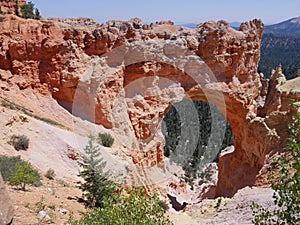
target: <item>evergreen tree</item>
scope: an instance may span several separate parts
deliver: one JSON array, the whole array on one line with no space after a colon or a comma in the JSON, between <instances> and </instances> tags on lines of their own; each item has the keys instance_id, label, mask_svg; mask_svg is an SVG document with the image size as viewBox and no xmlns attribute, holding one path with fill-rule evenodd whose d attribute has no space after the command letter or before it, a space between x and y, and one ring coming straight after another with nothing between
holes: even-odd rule
<instances>
[{"instance_id":1,"label":"evergreen tree","mask_svg":"<svg viewBox=\"0 0 300 225\"><path fill-rule=\"evenodd\" d=\"M22 6L21 8L22 18L30 18L34 19L35 18L34 11L34 5L30 0L27 4L23 5Z\"/></svg>"},{"instance_id":2,"label":"evergreen tree","mask_svg":"<svg viewBox=\"0 0 300 225\"><path fill-rule=\"evenodd\" d=\"M187 123L187 120L191 117L194 112L187 110L184 111L181 118L176 108L184 107L185 102L183 101L173 105L166 115L164 119L166 126L164 133L166 143L164 149L164 155L183 167L185 171L186 180L192 180L202 176L202 170L203 164L207 157L211 158L211 161L218 162L218 155L222 150L228 146L233 145L234 139L229 123L224 124L225 133L220 128L225 119L223 115L219 112L215 106L211 105L207 102L197 101L192 101L198 113L198 124L194 124L199 126L199 130L198 137L193 133L190 133L189 137L190 137L189 143L191 143L192 137L197 138L197 145L195 149L190 149L193 151L190 158L187 162L182 160L178 154L174 150L180 153L187 151L188 147L183 145L182 138L182 125ZM214 143L209 145L209 139L213 131L219 137ZM213 124L213 119L220 122ZM193 132L193 128L189 130ZM214 125L218 127L211 127ZM224 134L224 137L220 136ZM211 155L207 155L208 152Z\"/></svg>"},{"instance_id":3,"label":"evergreen tree","mask_svg":"<svg viewBox=\"0 0 300 225\"><path fill-rule=\"evenodd\" d=\"M101 157L100 149L99 146L94 144L94 137L89 137L88 143L84 150L85 154L82 158L82 162L79 162L79 164L83 169L79 174L85 181L85 183L81 184L79 188L83 191L83 196L85 203L87 207L101 207L104 200L112 195L115 190L115 184L108 178L112 175L108 172L104 172L104 167L105 169L106 164Z\"/></svg>"},{"instance_id":4,"label":"evergreen tree","mask_svg":"<svg viewBox=\"0 0 300 225\"><path fill-rule=\"evenodd\" d=\"M166 215L165 217L165 210L162 206L162 202L159 198L157 194L146 194L143 188L132 188L128 190L124 189L120 190L120 194L115 194L115 198L109 198L103 202L103 207L94 209L83 214L83 217L78 221L70 221L70 225L111 225L109 224L118 225L174 225Z\"/></svg>"},{"instance_id":5,"label":"evergreen tree","mask_svg":"<svg viewBox=\"0 0 300 225\"><path fill-rule=\"evenodd\" d=\"M15 3L15 15L20 16L19 11L19 5L18 0L16 0Z\"/></svg>"},{"instance_id":6,"label":"evergreen tree","mask_svg":"<svg viewBox=\"0 0 300 225\"><path fill-rule=\"evenodd\" d=\"M39 10L36 8L35 9L35 18L36 20L40 20L41 17L40 14Z\"/></svg>"}]
</instances>

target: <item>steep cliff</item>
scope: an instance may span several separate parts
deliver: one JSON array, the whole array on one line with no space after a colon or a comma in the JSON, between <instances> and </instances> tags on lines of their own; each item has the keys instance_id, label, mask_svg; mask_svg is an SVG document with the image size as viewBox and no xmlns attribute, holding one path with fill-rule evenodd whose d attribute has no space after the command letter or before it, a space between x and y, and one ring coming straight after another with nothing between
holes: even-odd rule
<instances>
[{"instance_id":1,"label":"steep cliff","mask_svg":"<svg viewBox=\"0 0 300 225\"><path fill-rule=\"evenodd\" d=\"M238 31L231 28L226 21L200 23L196 29L192 29L175 26L169 21L145 24L136 18L126 22L118 21L110 21L101 25L92 20L83 18L77 19L33 21L21 19L8 14L0 24L0 41L1 95L8 98L12 89L31 91L56 99L60 105L67 109L75 115L112 129L121 149L128 154L147 179L147 171L156 166L164 167L163 147L164 141L161 131L162 119L173 103L186 99L207 101L215 105L230 123L234 136L234 151L225 152L221 155L218 166L219 174L216 196L231 196L240 188L254 183L256 176L263 165L266 155L272 151L280 151L280 134L276 127L286 122L277 119L276 124L270 127L267 118L269 114L258 113L257 101L261 93L262 83L257 71L257 67L260 55L260 42L264 26L259 19L243 23ZM286 108L287 115L291 109ZM183 153L188 157L190 152Z\"/></svg>"}]
</instances>

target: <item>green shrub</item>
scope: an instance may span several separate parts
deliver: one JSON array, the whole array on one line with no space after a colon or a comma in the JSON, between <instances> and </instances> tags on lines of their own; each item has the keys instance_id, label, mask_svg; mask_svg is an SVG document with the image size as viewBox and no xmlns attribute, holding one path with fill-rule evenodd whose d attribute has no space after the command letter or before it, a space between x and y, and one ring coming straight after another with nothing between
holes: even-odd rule
<instances>
[{"instance_id":1,"label":"green shrub","mask_svg":"<svg viewBox=\"0 0 300 225\"><path fill-rule=\"evenodd\" d=\"M4 181L9 181L9 179L16 168L16 167L18 164L22 164L24 161L21 160L20 156L16 157L1 156L0 159L0 171L2 175Z\"/></svg>"},{"instance_id":2,"label":"green shrub","mask_svg":"<svg viewBox=\"0 0 300 225\"><path fill-rule=\"evenodd\" d=\"M28 18L32 18L33 20L34 16L34 4L32 2L28 2L27 4L21 6L21 11L22 17L27 19Z\"/></svg>"},{"instance_id":3,"label":"green shrub","mask_svg":"<svg viewBox=\"0 0 300 225\"><path fill-rule=\"evenodd\" d=\"M282 156L275 160L276 166L275 170L279 172L279 178L270 185L275 192L273 196L274 202L278 209L271 211L267 208L265 208L253 202L250 206L251 207L254 218L252 222L257 225L264 225L277 224L281 225L286 224L293 225L300 224L300 153L300 145L299 141L300 129L300 113L297 111L297 116L292 118L292 122L288 127L290 132L289 143L286 150ZM271 175L271 178L274 177L274 171Z\"/></svg>"},{"instance_id":4,"label":"green shrub","mask_svg":"<svg viewBox=\"0 0 300 225\"><path fill-rule=\"evenodd\" d=\"M29 18L39 20L40 18L40 14L38 9L33 7L35 6L34 5L30 0L27 4L23 5L22 4L21 10L22 18L27 18L25 19Z\"/></svg>"},{"instance_id":5,"label":"green shrub","mask_svg":"<svg viewBox=\"0 0 300 225\"><path fill-rule=\"evenodd\" d=\"M51 180L53 180L54 179L56 175L54 170L50 168L51 169L48 169L45 175L45 177Z\"/></svg>"},{"instance_id":6,"label":"green shrub","mask_svg":"<svg viewBox=\"0 0 300 225\"><path fill-rule=\"evenodd\" d=\"M82 158L83 158L82 162L79 162L79 165L84 169L78 175L83 178L86 182L80 185L79 187L83 192L83 197L86 207L101 207L103 200L112 194L115 190L115 184L110 180L111 174L108 172L104 172L104 167L105 169L106 164L101 157L101 153L99 148L100 147L94 144L94 138L90 136L88 144L84 149L85 153Z\"/></svg>"},{"instance_id":7,"label":"green shrub","mask_svg":"<svg viewBox=\"0 0 300 225\"><path fill-rule=\"evenodd\" d=\"M100 147L94 144L94 138L90 136L88 144L85 148L85 155L83 155L83 161L78 163L83 169L78 176L82 177L85 181L85 183L81 184L79 188L83 191L83 198L84 202L91 210L83 214L83 217L76 222L72 216L70 216L68 223L72 225L105 225L109 224L120 225L125 225L129 224L136 225L170 225L172 224L169 219L164 214L168 207L168 205L160 200L157 194L148 194L146 189L142 188L134 188L128 189L119 187L117 184L110 180L111 178L111 173L102 171L106 164L100 156Z\"/></svg>"},{"instance_id":8,"label":"green shrub","mask_svg":"<svg viewBox=\"0 0 300 225\"><path fill-rule=\"evenodd\" d=\"M127 190L121 190L115 194L113 198L112 197L107 199L103 201L103 207L94 209L91 211L83 214L82 220L70 222L73 225L105 225L109 224L120 225L125 225L129 224L136 225L173 225L169 218L165 216L165 210L161 205L161 201L156 194L147 194L144 188L135 188Z\"/></svg>"},{"instance_id":9,"label":"green shrub","mask_svg":"<svg viewBox=\"0 0 300 225\"><path fill-rule=\"evenodd\" d=\"M114 139L110 134L106 133L99 133L98 135L98 139L99 143L106 147L111 147L114 142Z\"/></svg>"},{"instance_id":10,"label":"green shrub","mask_svg":"<svg viewBox=\"0 0 300 225\"><path fill-rule=\"evenodd\" d=\"M26 189L26 185L29 184L33 184L38 181L40 181L40 176L37 170L33 168L31 164L28 162L24 162L16 165L16 169L13 172L9 179L9 182L10 184L21 188L21 190L25 191Z\"/></svg>"},{"instance_id":11,"label":"green shrub","mask_svg":"<svg viewBox=\"0 0 300 225\"><path fill-rule=\"evenodd\" d=\"M39 10L36 8L35 11L35 18L33 19L40 20L41 17L40 14Z\"/></svg>"},{"instance_id":12,"label":"green shrub","mask_svg":"<svg viewBox=\"0 0 300 225\"><path fill-rule=\"evenodd\" d=\"M20 150L27 150L29 146L29 138L27 136L23 135L12 135L9 142L8 143L13 146L14 146L15 150L19 151Z\"/></svg>"},{"instance_id":13,"label":"green shrub","mask_svg":"<svg viewBox=\"0 0 300 225\"><path fill-rule=\"evenodd\" d=\"M14 105L10 102L6 100L3 100L2 98L1 102L1 106L14 110L17 110L16 106Z\"/></svg>"},{"instance_id":14,"label":"green shrub","mask_svg":"<svg viewBox=\"0 0 300 225\"><path fill-rule=\"evenodd\" d=\"M15 14L16 16L20 16L19 11L19 5L18 0L16 0L15 3Z\"/></svg>"}]
</instances>

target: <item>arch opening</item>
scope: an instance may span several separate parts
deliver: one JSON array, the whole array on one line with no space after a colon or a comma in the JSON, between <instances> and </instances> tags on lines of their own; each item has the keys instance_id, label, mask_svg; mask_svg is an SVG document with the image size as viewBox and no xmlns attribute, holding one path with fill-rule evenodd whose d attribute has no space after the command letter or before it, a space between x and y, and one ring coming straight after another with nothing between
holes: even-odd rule
<instances>
[{"instance_id":1,"label":"arch opening","mask_svg":"<svg viewBox=\"0 0 300 225\"><path fill-rule=\"evenodd\" d=\"M209 182L211 178L213 168L217 169L217 166L213 167L211 163L217 163L220 152L225 149L225 148L234 144L234 137L229 123L219 111L216 107L208 102L196 100L190 100L196 110L187 110L186 100L182 101L174 104L166 114L163 120L162 131L165 139L164 156L170 158L170 160L181 166L185 172L184 177L185 180L191 182L197 179L199 180L199 184ZM190 123L189 125L194 125L198 127L195 133L194 129L181 130L186 123ZM196 120L189 121L193 116L196 111ZM210 140L213 135L213 141ZM181 133L185 131L185 135ZM190 150L186 148L194 148ZM181 154L188 154L184 156Z\"/></svg>"}]
</instances>

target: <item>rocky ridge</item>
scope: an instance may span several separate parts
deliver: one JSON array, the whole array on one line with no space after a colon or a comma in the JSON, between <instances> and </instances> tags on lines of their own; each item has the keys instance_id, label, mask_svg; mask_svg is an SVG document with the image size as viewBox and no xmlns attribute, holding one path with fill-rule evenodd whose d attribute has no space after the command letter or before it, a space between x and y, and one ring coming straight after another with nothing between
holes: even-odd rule
<instances>
[{"instance_id":1,"label":"rocky ridge","mask_svg":"<svg viewBox=\"0 0 300 225\"><path fill-rule=\"evenodd\" d=\"M104 24L99 24L89 19L48 20L38 21L22 19L12 15L5 15L0 25L0 82L1 96L10 99L13 92L16 102L23 100L20 104L26 104L25 100L30 101L33 95L22 96L21 92L29 92L53 102L53 98L62 106L75 115L102 125L113 132L119 147L134 162L145 179L150 179L146 172L157 166L164 169L163 145L164 140L160 130L163 117L173 103L188 99L208 101L217 106L230 123L235 139L234 148L221 154L218 165L219 175L215 196L233 196L239 188L254 184L256 176L264 164L267 155L282 149L287 134L286 123L282 118L288 118L292 111L286 102L288 98L299 99L298 91L280 91L278 85L271 84L278 81L277 77L271 78L269 87L264 87L257 69L260 52L260 42L264 26L260 19L242 23L238 31L231 28L226 21L200 23L196 29L192 29L174 26L172 22L168 21L146 24L136 18L126 22L120 21L109 21ZM55 117L57 107L50 109L44 109L44 113L51 114ZM71 126L72 122L64 121ZM267 90L264 95L261 90Z\"/></svg>"}]
</instances>

